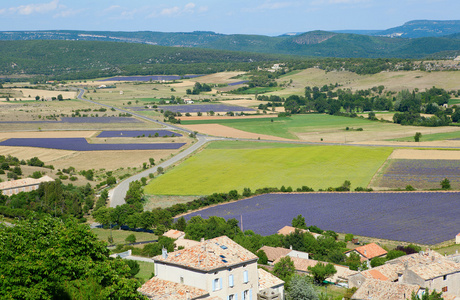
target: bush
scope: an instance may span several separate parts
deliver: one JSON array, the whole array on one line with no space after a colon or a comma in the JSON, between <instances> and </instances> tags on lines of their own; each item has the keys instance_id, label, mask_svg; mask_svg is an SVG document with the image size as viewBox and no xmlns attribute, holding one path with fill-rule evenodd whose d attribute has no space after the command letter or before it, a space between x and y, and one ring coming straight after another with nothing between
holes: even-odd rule
<instances>
[{"instance_id":1,"label":"bush","mask_svg":"<svg viewBox=\"0 0 460 300\"><path fill-rule=\"evenodd\" d=\"M136 238L135 234L131 234L127 236L125 240L128 243L134 243L136 242Z\"/></svg>"},{"instance_id":2,"label":"bush","mask_svg":"<svg viewBox=\"0 0 460 300\"><path fill-rule=\"evenodd\" d=\"M441 187L443 190L447 190L451 189L451 185L449 179L445 178L440 182Z\"/></svg>"},{"instance_id":3,"label":"bush","mask_svg":"<svg viewBox=\"0 0 460 300\"><path fill-rule=\"evenodd\" d=\"M72 176L68 179L71 181L75 181L79 179L75 176Z\"/></svg>"}]
</instances>

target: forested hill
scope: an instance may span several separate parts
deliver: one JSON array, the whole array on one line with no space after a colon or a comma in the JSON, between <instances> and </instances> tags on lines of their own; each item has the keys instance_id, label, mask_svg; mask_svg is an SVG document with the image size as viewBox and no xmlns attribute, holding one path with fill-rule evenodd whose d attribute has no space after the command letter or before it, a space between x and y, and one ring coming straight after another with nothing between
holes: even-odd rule
<instances>
[{"instance_id":1,"label":"forested hill","mask_svg":"<svg viewBox=\"0 0 460 300\"><path fill-rule=\"evenodd\" d=\"M277 37L273 37L258 35L242 35L238 34L226 35L209 32L173 33L149 32L96 32L74 31L33 31L19 32L0 32L0 40L68 40L91 41L111 41L148 44L153 45L171 46L185 48L202 48L235 51L276 54L324 57L359 58L411 58L418 59L435 56L439 53L448 53L452 51L460 50L460 40L453 35L444 37L426 37L410 39L402 38L393 38L358 34L336 33L321 31L316 31L295 35L285 35Z\"/></svg>"},{"instance_id":2,"label":"forested hill","mask_svg":"<svg viewBox=\"0 0 460 300\"><path fill-rule=\"evenodd\" d=\"M76 79L110 76L121 74L125 75L174 74L180 75L191 74L204 74L228 70L249 70L258 65L263 65L266 61L268 66L283 57L279 55L275 55L237 52L206 49L169 47L130 43L79 41L31 40L33 41L0 41L0 75L27 74L32 75L59 76Z\"/></svg>"},{"instance_id":3,"label":"forested hill","mask_svg":"<svg viewBox=\"0 0 460 300\"><path fill-rule=\"evenodd\" d=\"M432 20L415 20L406 23L401 26L396 27L388 29L383 31L372 33L372 35L391 37L411 38L432 37L439 37L448 35L460 32L460 20L446 20L442 21Z\"/></svg>"}]
</instances>

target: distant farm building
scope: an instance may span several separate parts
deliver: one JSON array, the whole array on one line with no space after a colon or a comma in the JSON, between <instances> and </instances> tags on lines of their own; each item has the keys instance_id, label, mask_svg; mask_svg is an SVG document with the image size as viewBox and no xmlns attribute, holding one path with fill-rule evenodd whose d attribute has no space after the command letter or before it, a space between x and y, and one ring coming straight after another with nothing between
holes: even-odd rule
<instances>
[{"instance_id":1,"label":"distant farm building","mask_svg":"<svg viewBox=\"0 0 460 300\"><path fill-rule=\"evenodd\" d=\"M456 244L460 244L460 232L458 235L457 233L456 240Z\"/></svg>"},{"instance_id":2,"label":"distant farm building","mask_svg":"<svg viewBox=\"0 0 460 300\"><path fill-rule=\"evenodd\" d=\"M11 196L11 195L20 193L21 192L29 192L37 189L41 183L46 182L54 181L55 180L48 176L44 176L38 179L28 178L10 181L0 183L0 190L3 195Z\"/></svg>"},{"instance_id":3,"label":"distant farm building","mask_svg":"<svg viewBox=\"0 0 460 300\"><path fill-rule=\"evenodd\" d=\"M184 98L184 103L187 104L192 104L195 102L189 98Z\"/></svg>"}]
</instances>

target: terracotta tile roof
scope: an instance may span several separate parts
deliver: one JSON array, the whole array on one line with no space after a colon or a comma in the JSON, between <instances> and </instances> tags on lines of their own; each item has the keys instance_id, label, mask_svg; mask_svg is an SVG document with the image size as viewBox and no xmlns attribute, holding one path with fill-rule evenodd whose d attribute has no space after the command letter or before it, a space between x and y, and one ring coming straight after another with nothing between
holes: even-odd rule
<instances>
[{"instance_id":1,"label":"terracotta tile roof","mask_svg":"<svg viewBox=\"0 0 460 300\"><path fill-rule=\"evenodd\" d=\"M246 262L257 261L258 257L252 253L236 243L226 236L222 236L202 242L198 245L188 248L169 253L165 259L160 255L153 258L154 262L160 262L178 265L190 268L207 271L230 266Z\"/></svg>"},{"instance_id":2,"label":"terracotta tile roof","mask_svg":"<svg viewBox=\"0 0 460 300\"><path fill-rule=\"evenodd\" d=\"M268 272L263 269L259 268L258 270L259 280L259 290L263 290L263 289L276 287L284 284L284 281L280 279L272 274Z\"/></svg>"},{"instance_id":3,"label":"terracotta tile roof","mask_svg":"<svg viewBox=\"0 0 460 300\"><path fill-rule=\"evenodd\" d=\"M168 237L174 239L178 239L186 234L182 231L171 229L170 230L164 233L163 236Z\"/></svg>"},{"instance_id":4,"label":"terracotta tile roof","mask_svg":"<svg viewBox=\"0 0 460 300\"><path fill-rule=\"evenodd\" d=\"M284 227L280 229L277 233L281 235L288 235L294 232L296 228L291 226L284 226ZM316 238L323 235L316 233L308 231L310 230L302 229L297 229L302 232L307 232L311 234Z\"/></svg>"},{"instance_id":5,"label":"terracotta tile roof","mask_svg":"<svg viewBox=\"0 0 460 300\"><path fill-rule=\"evenodd\" d=\"M210 294L206 291L195 287L160 279L157 277L153 277L140 287L138 291L150 299L161 300L189 300L198 298Z\"/></svg>"},{"instance_id":6,"label":"terracotta tile roof","mask_svg":"<svg viewBox=\"0 0 460 300\"><path fill-rule=\"evenodd\" d=\"M402 274L406 267L420 276L421 278L426 280L432 278L437 277L454 272L460 272L460 264L443 256L435 251L426 251L426 252L407 255L391 260L380 266L361 272L366 278L370 278L389 281L394 281L398 279L398 274Z\"/></svg>"},{"instance_id":7,"label":"terracotta tile roof","mask_svg":"<svg viewBox=\"0 0 460 300\"><path fill-rule=\"evenodd\" d=\"M3 182L0 183L0 190L2 190L14 188L18 188L26 186L35 185L39 184L43 182L53 181L55 180L48 176L44 176L38 179L31 178L27 178Z\"/></svg>"},{"instance_id":8,"label":"terracotta tile roof","mask_svg":"<svg viewBox=\"0 0 460 300\"><path fill-rule=\"evenodd\" d=\"M366 245L358 247L352 250L346 252L350 252L354 251L358 252L360 255L368 259L373 259L371 258L382 256L387 254L387 251L376 244L375 243L371 243Z\"/></svg>"},{"instance_id":9,"label":"terracotta tile roof","mask_svg":"<svg viewBox=\"0 0 460 300\"><path fill-rule=\"evenodd\" d=\"M289 254L292 250L280 247L276 247L264 246L258 250L263 250L266 254L268 258L269 261L274 261Z\"/></svg>"},{"instance_id":10,"label":"terracotta tile roof","mask_svg":"<svg viewBox=\"0 0 460 300\"><path fill-rule=\"evenodd\" d=\"M410 299L412 292L417 293L420 288L418 285L402 284L401 283L384 281L373 279L367 279L355 293L351 298L359 300L362 299L385 300L401 300Z\"/></svg>"}]
</instances>

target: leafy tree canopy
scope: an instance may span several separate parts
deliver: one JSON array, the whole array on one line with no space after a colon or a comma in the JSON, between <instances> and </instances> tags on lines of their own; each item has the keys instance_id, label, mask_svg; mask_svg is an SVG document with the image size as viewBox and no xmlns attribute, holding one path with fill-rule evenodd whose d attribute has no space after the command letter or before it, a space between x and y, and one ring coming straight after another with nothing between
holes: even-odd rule
<instances>
[{"instance_id":1,"label":"leafy tree canopy","mask_svg":"<svg viewBox=\"0 0 460 300\"><path fill-rule=\"evenodd\" d=\"M72 299L75 294L90 294L92 299L144 299L136 290L140 285L138 281L130 278L130 268L121 259L109 259L106 244L98 240L86 225L76 223L73 219L65 222L58 219L47 216L39 220L29 219L17 222L16 226L12 227L0 226L0 272L2 280L0 282L0 298L5 299Z\"/></svg>"}]
</instances>

